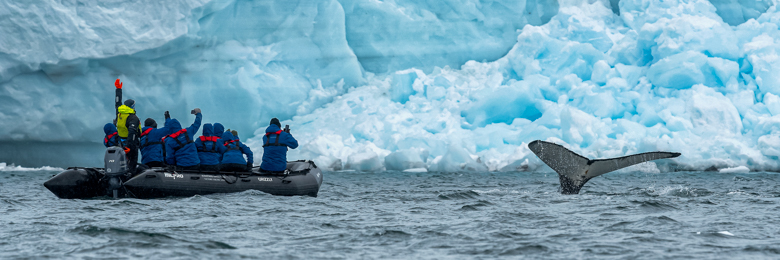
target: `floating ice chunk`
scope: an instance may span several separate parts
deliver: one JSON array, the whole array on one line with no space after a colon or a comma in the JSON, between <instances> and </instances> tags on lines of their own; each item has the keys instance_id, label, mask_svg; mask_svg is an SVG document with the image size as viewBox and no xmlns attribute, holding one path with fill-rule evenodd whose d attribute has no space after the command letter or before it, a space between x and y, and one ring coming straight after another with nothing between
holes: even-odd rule
<instances>
[{"instance_id":1,"label":"floating ice chunk","mask_svg":"<svg viewBox=\"0 0 780 260\"><path fill-rule=\"evenodd\" d=\"M720 231L716 233L729 236L734 236L734 234L733 234L728 231Z\"/></svg>"},{"instance_id":2,"label":"floating ice chunk","mask_svg":"<svg viewBox=\"0 0 780 260\"><path fill-rule=\"evenodd\" d=\"M751 172L750 171L750 169L748 167L744 166L736 166L738 167L734 167L719 169L718 172L723 173L742 173L742 174Z\"/></svg>"},{"instance_id":3,"label":"floating ice chunk","mask_svg":"<svg viewBox=\"0 0 780 260\"><path fill-rule=\"evenodd\" d=\"M384 162L385 167L389 170L394 170L403 171L407 170L412 169L426 168L427 152L424 151L422 154L419 150L415 149L404 149L392 153L385 157ZM424 154L425 156L421 155Z\"/></svg>"},{"instance_id":4,"label":"floating ice chunk","mask_svg":"<svg viewBox=\"0 0 780 260\"><path fill-rule=\"evenodd\" d=\"M369 172L374 171L380 171L383 167L382 163L379 157L375 152L371 151L364 151L351 154L348 158L347 162L344 168L348 170L367 171Z\"/></svg>"},{"instance_id":5,"label":"floating ice chunk","mask_svg":"<svg viewBox=\"0 0 780 260\"><path fill-rule=\"evenodd\" d=\"M450 145L448 150L443 156L435 158L432 164L429 168L429 171L442 172L487 172L489 168L482 163L473 159L471 155L464 148L454 145Z\"/></svg>"},{"instance_id":6,"label":"floating ice chunk","mask_svg":"<svg viewBox=\"0 0 780 260\"><path fill-rule=\"evenodd\" d=\"M522 145L516 148L514 152L507 157L502 160L500 160L502 163L496 166L490 168L494 168L499 171L532 171L538 168L541 165L531 163L532 160L539 160L528 148L526 143L523 143Z\"/></svg>"}]
</instances>

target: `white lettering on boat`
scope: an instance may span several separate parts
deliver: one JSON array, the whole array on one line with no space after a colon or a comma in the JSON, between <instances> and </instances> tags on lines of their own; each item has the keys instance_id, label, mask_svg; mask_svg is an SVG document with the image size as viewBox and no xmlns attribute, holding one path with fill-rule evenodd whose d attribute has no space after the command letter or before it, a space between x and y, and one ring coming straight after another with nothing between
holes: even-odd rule
<instances>
[{"instance_id":1,"label":"white lettering on boat","mask_svg":"<svg viewBox=\"0 0 780 260\"><path fill-rule=\"evenodd\" d=\"M206 175L201 175L202 178L207 181L223 181L223 180L220 176Z\"/></svg>"},{"instance_id":2,"label":"white lettering on boat","mask_svg":"<svg viewBox=\"0 0 780 260\"><path fill-rule=\"evenodd\" d=\"M177 178L182 178L183 180L184 176L183 174L176 174L166 173L165 172L164 177L173 178L175 180Z\"/></svg>"},{"instance_id":3,"label":"white lettering on boat","mask_svg":"<svg viewBox=\"0 0 780 260\"><path fill-rule=\"evenodd\" d=\"M272 178L268 177L258 177L258 179L257 177L258 181L265 182L272 182L273 180Z\"/></svg>"}]
</instances>

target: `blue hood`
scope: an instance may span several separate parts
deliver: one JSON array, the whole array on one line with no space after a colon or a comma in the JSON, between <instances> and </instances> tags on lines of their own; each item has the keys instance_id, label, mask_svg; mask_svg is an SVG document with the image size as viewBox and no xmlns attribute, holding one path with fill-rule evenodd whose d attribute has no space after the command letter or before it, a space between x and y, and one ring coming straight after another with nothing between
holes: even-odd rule
<instances>
[{"instance_id":1,"label":"blue hood","mask_svg":"<svg viewBox=\"0 0 780 260\"><path fill-rule=\"evenodd\" d=\"M224 141L228 141L235 140L235 136L231 135L233 134L229 132L224 132L221 137L222 140Z\"/></svg>"},{"instance_id":2,"label":"blue hood","mask_svg":"<svg viewBox=\"0 0 780 260\"><path fill-rule=\"evenodd\" d=\"M272 124L266 129L266 133L277 132L281 130L282 129L278 126L274 124Z\"/></svg>"},{"instance_id":3,"label":"blue hood","mask_svg":"<svg viewBox=\"0 0 780 260\"><path fill-rule=\"evenodd\" d=\"M170 119L165 122L165 127L170 129L171 130L170 133L174 133L182 129L181 125L177 119Z\"/></svg>"},{"instance_id":4,"label":"blue hood","mask_svg":"<svg viewBox=\"0 0 780 260\"><path fill-rule=\"evenodd\" d=\"M221 136L224 131L224 126L220 123L214 123L213 126L213 130L214 136Z\"/></svg>"},{"instance_id":5,"label":"blue hood","mask_svg":"<svg viewBox=\"0 0 780 260\"><path fill-rule=\"evenodd\" d=\"M106 123L108 124L104 125L104 131L105 135L109 135L115 132L117 132L117 129L115 125L111 123Z\"/></svg>"},{"instance_id":6,"label":"blue hood","mask_svg":"<svg viewBox=\"0 0 780 260\"><path fill-rule=\"evenodd\" d=\"M203 125L202 136L208 137L213 136L214 136L213 129L213 128L212 124L208 123Z\"/></svg>"}]
</instances>

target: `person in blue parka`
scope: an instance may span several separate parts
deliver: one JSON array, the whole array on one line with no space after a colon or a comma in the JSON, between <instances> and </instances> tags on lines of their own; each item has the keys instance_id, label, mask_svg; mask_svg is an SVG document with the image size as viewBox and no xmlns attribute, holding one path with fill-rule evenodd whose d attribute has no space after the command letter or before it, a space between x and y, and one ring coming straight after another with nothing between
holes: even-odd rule
<instances>
[{"instance_id":1,"label":"person in blue parka","mask_svg":"<svg viewBox=\"0 0 780 260\"><path fill-rule=\"evenodd\" d=\"M220 169L222 171L250 171L253 163L253 153L249 147L240 142L239 138L230 132L223 132L222 139L224 142L225 151L223 154ZM246 155L246 160L243 156Z\"/></svg>"},{"instance_id":2,"label":"person in blue parka","mask_svg":"<svg viewBox=\"0 0 780 260\"><path fill-rule=\"evenodd\" d=\"M118 135L117 129L115 125L111 123L107 123L104 127L104 132L106 136L104 138L104 145L107 147L116 146L120 146L120 138Z\"/></svg>"},{"instance_id":3,"label":"person in blue parka","mask_svg":"<svg viewBox=\"0 0 780 260\"><path fill-rule=\"evenodd\" d=\"M294 149L298 147L298 141L288 132L282 131L280 121L276 118L272 118L270 124L263 139L263 143L264 153L262 158L262 162L260 167L262 171L275 172L282 172L286 170L287 162L286 154L288 148Z\"/></svg>"},{"instance_id":4,"label":"person in blue parka","mask_svg":"<svg viewBox=\"0 0 780 260\"><path fill-rule=\"evenodd\" d=\"M224 126L220 123L214 123L213 126L213 135L219 137L220 137L221 144L224 145L225 140L221 139L221 137L225 131Z\"/></svg>"},{"instance_id":5,"label":"person in blue parka","mask_svg":"<svg viewBox=\"0 0 780 260\"><path fill-rule=\"evenodd\" d=\"M162 138L172 133L170 127L157 128L157 124L155 120L151 118L147 118L144 123L144 126L140 135L140 149L142 156L142 164L151 167L164 167L163 143ZM168 110L165 113L166 126L169 126L168 121L170 120L170 116Z\"/></svg>"},{"instance_id":6,"label":"person in blue parka","mask_svg":"<svg viewBox=\"0 0 780 260\"><path fill-rule=\"evenodd\" d=\"M201 110L197 108L190 113L197 115L193 124L189 128L182 129L180 124L177 119L173 119L166 121L166 127L170 127L171 134L165 137L164 141L166 157L165 155L166 162L169 166L173 165L188 170L198 170L200 162L195 145L193 141L194 137L198 130L199 130L202 118Z\"/></svg>"},{"instance_id":7,"label":"person in blue parka","mask_svg":"<svg viewBox=\"0 0 780 260\"><path fill-rule=\"evenodd\" d=\"M214 134L213 128L212 124L203 124L202 136L195 140L195 145L197 149L200 162L200 169L207 171L219 171L220 157L227 150L220 138Z\"/></svg>"},{"instance_id":8,"label":"person in blue parka","mask_svg":"<svg viewBox=\"0 0 780 260\"><path fill-rule=\"evenodd\" d=\"M220 137L219 142L220 145L224 146L225 140L221 138L225 130L224 126L220 123L214 123L213 126L213 132L214 136ZM220 154L219 160L221 163L222 159L222 154Z\"/></svg>"}]
</instances>

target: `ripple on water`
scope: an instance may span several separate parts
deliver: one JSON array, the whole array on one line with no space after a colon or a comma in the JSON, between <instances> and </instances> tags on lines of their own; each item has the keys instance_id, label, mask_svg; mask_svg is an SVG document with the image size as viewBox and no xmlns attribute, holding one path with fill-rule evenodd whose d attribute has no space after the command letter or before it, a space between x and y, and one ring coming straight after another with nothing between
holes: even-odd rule
<instances>
[{"instance_id":1,"label":"ripple on water","mask_svg":"<svg viewBox=\"0 0 780 260\"><path fill-rule=\"evenodd\" d=\"M540 254L548 252L552 250L547 246L539 244L528 244L504 250L498 253L498 255L503 256L512 256L532 254Z\"/></svg>"},{"instance_id":2,"label":"ripple on water","mask_svg":"<svg viewBox=\"0 0 780 260\"><path fill-rule=\"evenodd\" d=\"M443 194L439 194L437 198L444 200L456 200L471 199L475 199L481 195L479 193L472 190L468 190L466 191L462 191L450 193Z\"/></svg>"},{"instance_id":3,"label":"ripple on water","mask_svg":"<svg viewBox=\"0 0 780 260\"><path fill-rule=\"evenodd\" d=\"M659 212L672 211L679 209L671 204L667 203L663 201L653 200L640 201L632 200L631 203L639 205L639 209L646 212L650 212L655 213Z\"/></svg>"},{"instance_id":4,"label":"ripple on water","mask_svg":"<svg viewBox=\"0 0 780 260\"><path fill-rule=\"evenodd\" d=\"M90 225L84 225L86 226L81 226L71 229L70 232L74 232L79 234L93 237L100 236L127 236L144 237L151 238L174 239L166 234L131 230L119 228L110 227L106 228Z\"/></svg>"},{"instance_id":5,"label":"ripple on water","mask_svg":"<svg viewBox=\"0 0 780 260\"><path fill-rule=\"evenodd\" d=\"M773 256L777 257L780 253L780 246L774 245L770 246L764 245L763 246L759 245L751 245L743 248L742 250L746 252L755 253L761 253L768 256Z\"/></svg>"},{"instance_id":6,"label":"ripple on water","mask_svg":"<svg viewBox=\"0 0 780 260\"><path fill-rule=\"evenodd\" d=\"M204 241L190 241L185 239L181 239L164 233L141 231L111 227L101 227L90 225L85 225L71 229L69 232L90 237L101 238L98 240L93 240L93 247L87 248L80 251L80 253L95 252L102 251L108 249L125 248L167 248L173 246L177 248L187 248L199 250L208 249L237 249L226 243L214 240L208 238Z\"/></svg>"},{"instance_id":7,"label":"ripple on water","mask_svg":"<svg viewBox=\"0 0 780 260\"><path fill-rule=\"evenodd\" d=\"M683 186L678 186L674 187L670 186L664 187L651 187L643 190L644 194L651 197L669 196L686 198L691 197L703 197L708 196L714 193L704 188L694 188Z\"/></svg>"},{"instance_id":8,"label":"ripple on water","mask_svg":"<svg viewBox=\"0 0 780 260\"><path fill-rule=\"evenodd\" d=\"M383 230L376 231L371 233L371 236L380 237L408 237L412 235L408 233L401 230L387 229L381 229Z\"/></svg>"},{"instance_id":9,"label":"ripple on water","mask_svg":"<svg viewBox=\"0 0 780 260\"><path fill-rule=\"evenodd\" d=\"M754 179L748 177L738 176L734 176L732 180L736 182L747 182L754 181Z\"/></svg>"},{"instance_id":10,"label":"ripple on water","mask_svg":"<svg viewBox=\"0 0 780 260\"><path fill-rule=\"evenodd\" d=\"M618 231L638 234L651 233L655 233L661 230L670 230L674 228L682 226L678 221L666 216L651 216L649 217L645 217L639 220L633 221L621 221L604 228L608 231Z\"/></svg>"},{"instance_id":11,"label":"ripple on water","mask_svg":"<svg viewBox=\"0 0 780 260\"><path fill-rule=\"evenodd\" d=\"M629 254L633 252L633 249L617 245L609 245L599 244L597 245L592 245L587 247L583 251L588 253L600 256L616 256Z\"/></svg>"}]
</instances>

